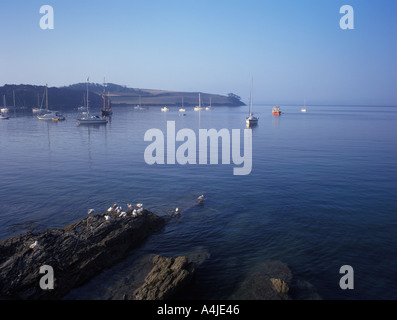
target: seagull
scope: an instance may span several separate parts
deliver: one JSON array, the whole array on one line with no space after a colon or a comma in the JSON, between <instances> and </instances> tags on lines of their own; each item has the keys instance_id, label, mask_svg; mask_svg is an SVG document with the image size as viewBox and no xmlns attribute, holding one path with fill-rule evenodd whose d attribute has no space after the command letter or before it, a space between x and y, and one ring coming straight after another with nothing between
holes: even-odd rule
<instances>
[{"instance_id":1,"label":"seagull","mask_svg":"<svg viewBox=\"0 0 397 320\"><path fill-rule=\"evenodd\" d=\"M135 207L131 204L127 204L127 206L129 209L133 209Z\"/></svg>"},{"instance_id":2,"label":"seagull","mask_svg":"<svg viewBox=\"0 0 397 320\"><path fill-rule=\"evenodd\" d=\"M200 195L198 198L198 199L200 202L204 201L204 195Z\"/></svg>"},{"instance_id":3,"label":"seagull","mask_svg":"<svg viewBox=\"0 0 397 320\"><path fill-rule=\"evenodd\" d=\"M135 208L132 213L133 217L137 217L137 211Z\"/></svg>"},{"instance_id":4,"label":"seagull","mask_svg":"<svg viewBox=\"0 0 397 320\"><path fill-rule=\"evenodd\" d=\"M142 208L143 204L139 203L136 205L138 208Z\"/></svg>"},{"instance_id":5,"label":"seagull","mask_svg":"<svg viewBox=\"0 0 397 320\"><path fill-rule=\"evenodd\" d=\"M32 248L32 249L36 247L38 245L38 241L36 240L32 245L31 243L30 248Z\"/></svg>"},{"instance_id":6,"label":"seagull","mask_svg":"<svg viewBox=\"0 0 397 320\"><path fill-rule=\"evenodd\" d=\"M89 209L88 211L88 215L89 215L96 212L95 211L94 209Z\"/></svg>"},{"instance_id":7,"label":"seagull","mask_svg":"<svg viewBox=\"0 0 397 320\"><path fill-rule=\"evenodd\" d=\"M115 209L113 207L109 207L107 210L107 212L111 212Z\"/></svg>"},{"instance_id":8,"label":"seagull","mask_svg":"<svg viewBox=\"0 0 397 320\"><path fill-rule=\"evenodd\" d=\"M122 212L119 216L119 217L123 217L127 216L127 213L126 212Z\"/></svg>"},{"instance_id":9,"label":"seagull","mask_svg":"<svg viewBox=\"0 0 397 320\"><path fill-rule=\"evenodd\" d=\"M110 220L110 216L108 215L106 215L105 218L108 222Z\"/></svg>"},{"instance_id":10,"label":"seagull","mask_svg":"<svg viewBox=\"0 0 397 320\"><path fill-rule=\"evenodd\" d=\"M175 213L179 214L180 212L179 208L176 208L175 211Z\"/></svg>"}]
</instances>

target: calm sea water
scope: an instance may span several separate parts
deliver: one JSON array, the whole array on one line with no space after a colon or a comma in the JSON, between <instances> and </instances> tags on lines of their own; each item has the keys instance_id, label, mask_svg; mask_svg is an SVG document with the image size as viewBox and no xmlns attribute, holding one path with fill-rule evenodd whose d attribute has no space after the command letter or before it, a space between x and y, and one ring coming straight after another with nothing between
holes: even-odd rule
<instances>
[{"instance_id":1,"label":"calm sea water","mask_svg":"<svg viewBox=\"0 0 397 320\"><path fill-rule=\"evenodd\" d=\"M0 240L27 231L37 231L52 227L60 227L85 217L89 208L104 211L115 202L122 204L142 202L146 208L163 215L178 207L185 210L179 219L172 220L162 232L150 238L140 250L141 254L158 253L171 256L196 252L210 256L198 268L196 286L187 297L203 299L227 299L256 265L265 259L276 259L287 263L295 275L312 283L324 299L397 299L397 240L397 143L397 107L308 106L308 113L300 113L300 106L283 106L284 115L275 118L271 114L271 106L256 106L255 110L260 117L259 125L253 129L253 170L249 176L233 176L233 165L180 165L150 166L144 162L144 150L150 143L143 140L147 129L158 128L165 132L167 121L175 120L177 130L184 128L244 129L247 107L235 108L220 107L210 111L195 112L187 110L187 117L179 117L177 109L163 114L158 106L141 111L130 108L114 108L114 114L108 126L76 126L77 113L65 113L67 121L57 123L40 121L30 113L11 113L11 118L0 122ZM355 289L347 292L339 288L341 265L351 265L355 272ZM197 195L206 194L205 206L195 206Z\"/></svg>"}]
</instances>

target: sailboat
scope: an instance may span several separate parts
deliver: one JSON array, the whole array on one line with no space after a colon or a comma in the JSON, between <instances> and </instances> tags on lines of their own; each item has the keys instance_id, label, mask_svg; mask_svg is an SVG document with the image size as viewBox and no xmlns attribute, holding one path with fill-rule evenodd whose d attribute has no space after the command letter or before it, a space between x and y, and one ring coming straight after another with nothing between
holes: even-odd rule
<instances>
[{"instance_id":1,"label":"sailboat","mask_svg":"<svg viewBox=\"0 0 397 320\"><path fill-rule=\"evenodd\" d=\"M8 109L6 106L6 99L4 94L3 96L3 106L0 110L0 112L4 114L4 113L8 113L9 110Z\"/></svg>"},{"instance_id":2,"label":"sailboat","mask_svg":"<svg viewBox=\"0 0 397 320\"><path fill-rule=\"evenodd\" d=\"M91 125L92 124L107 124L108 121L105 119L95 115L91 115L89 111L89 91L88 87L89 83L89 77L87 80L87 90L86 109L86 114L82 117L78 119L77 119L80 125L83 124Z\"/></svg>"},{"instance_id":3,"label":"sailboat","mask_svg":"<svg viewBox=\"0 0 397 320\"><path fill-rule=\"evenodd\" d=\"M102 98L104 102L103 110L102 108L101 113L102 117L109 116L113 115L112 114L111 103L109 95L109 91L107 95L106 94L106 83L104 80L104 91L102 95ZM107 99L107 103L106 105L106 101Z\"/></svg>"},{"instance_id":4,"label":"sailboat","mask_svg":"<svg viewBox=\"0 0 397 320\"><path fill-rule=\"evenodd\" d=\"M199 92L199 105L194 108L194 111L199 111L203 109L201 106L201 95Z\"/></svg>"},{"instance_id":5,"label":"sailboat","mask_svg":"<svg viewBox=\"0 0 397 320\"><path fill-rule=\"evenodd\" d=\"M53 111L48 109L48 86L46 83L45 91L46 103L46 107L45 111L38 115L37 118L40 120L51 120L56 121L65 120L65 117L57 111Z\"/></svg>"},{"instance_id":6,"label":"sailboat","mask_svg":"<svg viewBox=\"0 0 397 320\"><path fill-rule=\"evenodd\" d=\"M184 107L184 99L182 96L182 106L179 110L179 112L185 112L186 110Z\"/></svg>"},{"instance_id":7,"label":"sailboat","mask_svg":"<svg viewBox=\"0 0 397 320\"><path fill-rule=\"evenodd\" d=\"M301 108L301 112L305 113L306 111L307 113L306 105L306 101L304 102L304 106L305 107Z\"/></svg>"},{"instance_id":8,"label":"sailboat","mask_svg":"<svg viewBox=\"0 0 397 320\"><path fill-rule=\"evenodd\" d=\"M205 108L207 110L211 110L212 108L212 97L210 97L210 105Z\"/></svg>"},{"instance_id":9,"label":"sailboat","mask_svg":"<svg viewBox=\"0 0 397 320\"><path fill-rule=\"evenodd\" d=\"M166 112L169 111L169 107L168 109L166 106L162 108L161 109L162 112Z\"/></svg>"},{"instance_id":10,"label":"sailboat","mask_svg":"<svg viewBox=\"0 0 397 320\"><path fill-rule=\"evenodd\" d=\"M252 78L251 85L250 98L249 115L250 116L246 117L246 122L247 126L252 126L257 124L259 119L258 117L254 116L254 114L252 112L252 96L253 84L253 80Z\"/></svg>"},{"instance_id":11,"label":"sailboat","mask_svg":"<svg viewBox=\"0 0 397 320\"><path fill-rule=\"evenodd\" d=\"M41 111L40 104L40 95L38 94L37 93L38 103L36 108L32 108L32 112L35 113L39 113Z\"/></svg>"},{"instance_id":12,"label":"sailboat","mask_svg":"<svg viewBox=\"0 0 397 320\"><path fill-rule=\"evenodd\" d=\"M0 112L1 110L0 115L0 120L4 120L9 119L8 115L6 114L8 111L9 110L6 108L5 95L3 95L3 102L4 106L5 107L1 108ZM7 109L7 111L5 112L2 111L4 110L2 109Z\"/></svg>"}]
</instances>

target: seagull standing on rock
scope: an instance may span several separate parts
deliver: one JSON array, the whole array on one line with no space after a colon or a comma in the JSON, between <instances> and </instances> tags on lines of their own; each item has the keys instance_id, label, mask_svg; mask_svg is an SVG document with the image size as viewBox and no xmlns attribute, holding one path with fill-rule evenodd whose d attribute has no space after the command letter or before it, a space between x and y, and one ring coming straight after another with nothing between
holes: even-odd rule
<instances>
[{"instance_id":1,"label":"seagull standing on rock","mask_svg":"<svg viewBox=\"0 0 397 320\"><path fill-rule=\"evenodd\" d=\"M108 222L110 220L110 216L108 215L106 215L105 218Z\"/></svg>"},{"instance_id":2,"label":"seagull standing on rock","mask_svg":"<svg viewBox=\"0 0 397 320\"><path fill-rule=\"evenodd\" d=\"M107 212L111 213L112 212L118 208L118 206L116 202L115 204L114 204L110 207L108 208Z\"/></svg>"},{"instance_id":3,"label":"seagull standing on rock","mask_svg":"<svg viewBox=\"0 0 397 320\"><path fill-rule=\"evenodd\" d=\"M95 213L95 210L93 209L89 209L88 211L88 215Z\"/></svg>"},{"instance_id":4,"label":"seagull standing on rock","mask_svg":"<svg viewBox=\"0 0 397 320\"><path fill-rule=\"evenodd\" d=\"M38 241L37 240L32 244L30 246L31 250L32 249L36 247L37 245L38 247Z\"/></svg>"}]
</instances>

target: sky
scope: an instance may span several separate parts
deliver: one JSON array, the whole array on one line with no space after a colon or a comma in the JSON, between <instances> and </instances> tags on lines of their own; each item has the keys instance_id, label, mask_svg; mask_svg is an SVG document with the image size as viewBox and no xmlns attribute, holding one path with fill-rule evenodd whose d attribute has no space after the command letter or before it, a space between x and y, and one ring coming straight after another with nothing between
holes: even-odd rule
<instances>
[{"instance_id":1,"label":"sky","mask_svg":"<svg viewBox=\"0 0 397 320\"><path fill-rule=\"evenodd\" d=\"M243 101L248 102L252 78L254 83L253 98L255 104L303 104L304 99L309 104L397 105L397 18L397 1L393 0L166 0L113 0L84 0L1 0L0 11L1 48L0 53L0 84L25 84L63 86L86 81L88 76L91 82L103 83L104 78L109 82L136 88L227 94L232 92L242 97ZM45 4L54 8L54 30L40 29L40 8ZM354 30L340 29L340 7L350 5L354 10Z\"/></svg>"}]
</instances>

